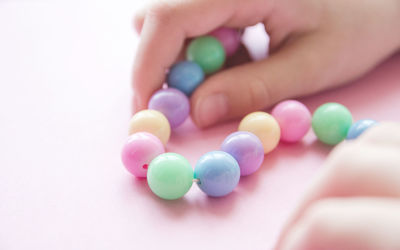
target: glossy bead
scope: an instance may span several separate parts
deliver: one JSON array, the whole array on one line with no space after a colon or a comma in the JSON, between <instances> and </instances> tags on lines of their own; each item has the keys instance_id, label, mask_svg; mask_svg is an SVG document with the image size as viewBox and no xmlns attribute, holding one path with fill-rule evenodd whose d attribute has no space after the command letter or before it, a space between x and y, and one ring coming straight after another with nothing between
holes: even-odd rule
<instances>
[{"instance_id":1,"label":"glossy bead","mask_svg":"<svg viewBox=\"0 0 400 250\"><path fill-rule=\"evenodd\" d=\"M257 136L249 132L243 131L239 131L231 134L224 140L221 146L221 150L233 156L238 163L240 168L240 172L241 176L249 175L253 173L258 170L262 163L264 159L264 151L262 143Z\"/></svg>"},{"instance_id":2,"label":"glossy bead","mask_svg":"<svg viewBox=\"0 0 400 250\"><path fill-rule=\"evenodd\" d=\"M190 61L182 61L172 66L167 76L167 83L170 87L178 89L184 93L189 97L199 85L203 82L204 78L204 73L201 67L197 63Z\"/></svg>"},{"instance_id":3,"label":"glossy bead","mask_svg":"<svg viewBox=\"0 0 400 250\"><path fill-rule=\"evenodd\" d=\"M258 137L262 143L264 149L264 153L267 153L271 151L278 145L280 138L280 128L278 123L273 116L265 112L254 112L249 114L243 118L239 125L239 131L247 131L252 133Z\"/></svg>"},{"instance_id":4,"label":"glossy bead","mask_svg":"<svg viewBox=\"0 0 400 250\"><path fill-rule=\"evenodd\" d=\"M155 136L149 133L145 132L138 132L129 136L122 150L121 157L123 163L127 170L132 174L137 177L146 177L147 171L148 166L153 159L159 155L165 152L164 147L160 140Z\"/></svg>"},{"instance_id":5,"label":"glossy bead","mask_svg":"<svg viewBox=\"0 0 400 250\"><path fill-rule=\"evenodd\" d=\"M210 74L215 72L219 70L223 65L225 61L225 53L224 49L222 45L215 37L211 36L203 36L197 38L190 42L186 52L186 56L187 60L197 62L203 70L205 74Z\"/></svg>"},{"instance_id":6,"label":"glossy bead","mask_svg":"<svg viewBox=\"0 0 400 250\"><path fill-rule=\"evenodd\" d=\"M149 101L148 107L150 109L159 111L165 115L169 122L171 128L175 128L182 124L186 120L189 115L190 110L190 106L188 98L185 94L178 90L173 88L166 89L162 89L155 92Z\"/></svg>"},{"instance_id":7,"label":"glossy bead","mask_svg":"<svg viewBox=\"0 0 400 250\"><path fill-rule=\"evenodd\" d=\"M154 110L142 110L135 114L131 119L129 123L129 135L138 132L147 132L152 134L159 138L164 145L168 142L170 135L171 131L169 123L167 119L161 112Z\"/></svg>"},{"instance_id":8,"label":"glossy bead","mask_svg":"<svg viewBox=\"0 0 400 250\"><path fill-rule=\"evenodd\" d=\"M296 142L302 139L309 130L311 126L311 114L307 107L303 104L295 100L288 100L282 102L275 106L271 113L273 117L277 120L281 130L281 141L288 142Z\"/></svg>"},{"instance_id":9,"label":"glossy bead","mask_svg":"<svg viewBox=\"0 0 400 250\"><path fill-rule=\"evenodd\" d=\"M314 113L312 119L312 127L315 133L319 140L326 144L331 145L335 145L342 141L342 140L346 138L349 129L352 124L352 116L349 110L344 106L340 104L336 103L327 103L320 106Z\"/></svg>"},{"instance_id":10,"label":"glossy bead","mask_svg":"<svg viewBox=\"0 0 400 250\"><path fill-rule=\"evenodd\" d=\"M368 129L373 126L377 125L378 123L377 121L369 119L364 119L356 122L351 126L348 132L347 137L348 140L355 139L357 138Z\"/></svg>"},{"instance_id":11,"label":"glossy bead","mask_svg":"<svg viewBox=\"0 0 400 250\"><path fill-rule=\"evenodd\" d=\"M225 51L227 57L232 56L238 49L240 45L241 37L241 36L238 30L230 28L222 27L213 31L208 35L210 35L218 39L224 47Z\"/></svg>"},{"instance_id":12,"label":"glossy bead","mask_svg":"<svg viewBox=\"0 0 400 250\"><path fill-rule=\"evenodd\" d=\"M180 198L186 194L189 190L192 185L193 181L193 170L190 164L187 159L180 155L175 153L165 153L156 157L150 164L148 169L147 178L148 184L151 190L158 196L163 199L172 200Z\"/></svg>"},{"instance_id":13,"label":"glossy bead","mask_svg":"<svg viewBox=\"0 0 400 250\"><path fill-rule=\"evenodd\" d=\"M239 181L240 177L240 169L238 164L236 160L229 154L225 152L221 151L213 151L205 154L199 159L196 165L194 172L194 178L199 180L198 185L201 190L205 193L210 196L217 197L224 196L232 192L237 185Z\"/></svg>"}]
</instances>

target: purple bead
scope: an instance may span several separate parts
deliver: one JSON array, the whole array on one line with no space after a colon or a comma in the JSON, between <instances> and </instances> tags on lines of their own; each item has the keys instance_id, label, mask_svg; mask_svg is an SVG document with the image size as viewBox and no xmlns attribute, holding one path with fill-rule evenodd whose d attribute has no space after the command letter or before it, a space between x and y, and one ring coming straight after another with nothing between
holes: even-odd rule
<instances>
[{"instance_id":1,"label":"purple bead","mask_svg":"<svg viewBox=\"0 0 400 250\"><path fill-rule=\"evenodd\" d=\"M186 119L189 115L190 110L190 106L188 98L184 93L176 89L172 88L162 89L154 93L150 100L148 105L149 109L157 110L158 111L165 115L168 120L170 124L171 128L175 128L182 124Z\"/></svg>"},{"instance_id":2,"label":"purple bead","mask_svg":"<svg viewBox=\"0 0 400 250\"><path fill-rule=\"evenodd\" d=\"M225 50L226 55L228 56L232 56L238 49L240 44L241 38L241 36L238 30L230 28L222 27L211 32L209 35L213 36L219 40L223 46Z\"/></svg>"},{"instance_id":3,"label":"purple bead","mask_svg":"<svg viewBox=\"0 0 400 250\"><path fill-rule=\"evenodd\" d=\"M262 143L257 136L249 132L239 131L231 134L225 139L221 146L221 150L228 153L234 157L238 163L240 168L241 175L244 176L249 175L253 173L258 170L262 163L264 159L264 151Z\"/></svg>"}]
</instances>

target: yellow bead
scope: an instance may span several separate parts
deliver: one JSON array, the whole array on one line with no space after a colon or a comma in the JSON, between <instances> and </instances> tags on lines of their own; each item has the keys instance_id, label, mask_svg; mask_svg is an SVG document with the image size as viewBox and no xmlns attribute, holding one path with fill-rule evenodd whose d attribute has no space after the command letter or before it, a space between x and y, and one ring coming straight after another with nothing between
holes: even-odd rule
<instances>
[{"instance_id":1,"label":"yellow bead","mask_svg":"<svg viewBox=\"0 0 400 250\"><path fill-rule=\"evenodd\" d=\"M147 132L152 134L159 138L161 142L165 145L168 141L170 136L171 130L170 125L167 119L161 112L154 110L142 110L134 115L131 119L129 123L129 133L130 135L137 132Z\"/></svg>"},{"instance_id":2,"label":"yellow bead","mask_svg":"<svg viewBox=\"0 0 400 250\"><path fill-rule=\"evenodd\" d=\"M267 153L271 151L278 145L280 138L280 128L278 123L273 116L265 112L254 112L249 114L243 118L239 125L239 131L247 131L252 133L256 135L261 141L264 149L264 153Z\"/></svg>"}]
</instances>

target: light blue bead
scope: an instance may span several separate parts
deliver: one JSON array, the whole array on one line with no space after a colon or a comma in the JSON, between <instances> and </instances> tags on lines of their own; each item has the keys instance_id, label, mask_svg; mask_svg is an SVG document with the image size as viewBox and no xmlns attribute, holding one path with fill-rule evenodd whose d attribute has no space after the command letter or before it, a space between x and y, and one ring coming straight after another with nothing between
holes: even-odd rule
<instances>
[{"instance_id":1,"label":"light blue bead","mask_svg":"<svg viewBox=\"0 0 400 250\"><path fill-rule=\"evenodd\" d=\"M356 122L351 126L348 132L347 137L348 140L356 139L358 137L366 130L371 127L377 124L377 121L369 119L364 119Z\"/></svg>"},{"instance_id":2,"label":"light blue bead","mask_svg":"<svg viewBox=\"0 0 400 250\"><path fill-rule=\"evenodd\" d=\"M197 63L190 61L182 61L172 66L168 74L167 79L167 84L171 87L178 89L187 95L190 96L199 85L203 82L204 78L204 73L201 67Z\"/></svg>"},{"instance_id":3,"label":"light blue bead","mask_svg":"<svg viewBox=\"0 0 400 250\"><path fill-rule=\"evenodd\" d=\"M199 180L198 185L201 190L209 196L218 197L226 195L232 192L237 185L239 181L240 177L240 169L238 164L236 160L229 154L225 152L221 151L213 151L205 154L199 159L196 165L194 172L194 178Z\"/></svg>"}]
</instances>

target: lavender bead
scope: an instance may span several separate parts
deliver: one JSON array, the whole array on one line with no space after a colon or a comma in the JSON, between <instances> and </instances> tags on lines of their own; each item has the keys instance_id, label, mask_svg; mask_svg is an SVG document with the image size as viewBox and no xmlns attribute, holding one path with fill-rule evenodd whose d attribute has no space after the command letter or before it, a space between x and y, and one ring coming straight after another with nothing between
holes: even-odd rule
<instances>
[{"instance_id":1,"label":"lavender bead","mask_svg":"<svg viewBox=\"0 0 400 250\"><path fill-rule=\"evenodd\" d=\"M262 143L257 136L249 132L239 131L231 134L225 139L221 146L221 150L228 153L234 157L238 163L240 168L240 172L242 176L250 175L259 169L264 159L264 151Z\"/></svg>"},{"instance_id":2,"label":"lavender bead","mask_svg":"<svg viewBox=\"0 0 400 250\"><path fill-rule=\"evenodd\" d=\"M182 124L186 119L189 115L190 110L190 106L188 98L185 94L178 90L173 88L169 88L167 89L163 89L158 91L154 93L150 100L148 105L149 109L157 110L158 111L165 115L168 120L170 124L171 128L175 128Z\"/></svg>"}]
</instances>

